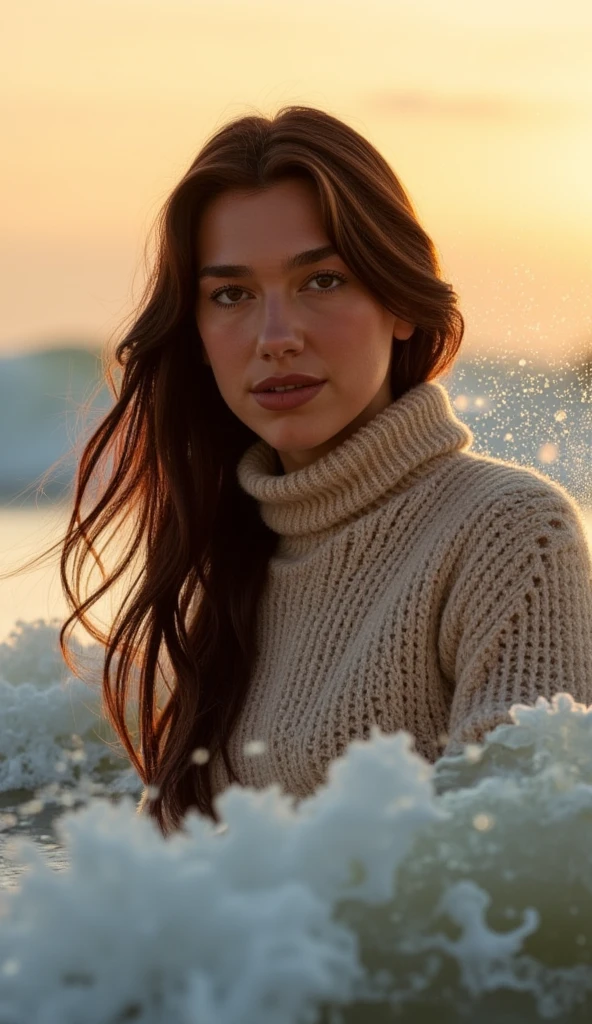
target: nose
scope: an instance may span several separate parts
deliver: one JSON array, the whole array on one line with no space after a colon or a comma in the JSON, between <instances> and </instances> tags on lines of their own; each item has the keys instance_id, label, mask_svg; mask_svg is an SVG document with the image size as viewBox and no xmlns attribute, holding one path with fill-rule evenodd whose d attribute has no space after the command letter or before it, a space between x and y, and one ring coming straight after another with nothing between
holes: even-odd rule
<instances>
[{"instance_id":1,"label":"nose","mask_svg":"<svg viewBox=\"0 0 592 1024\"><path fill-rule=\"evenodd\" d=\"M288 305L282 305L276 301L267 303L264 310L257 338L257 357L262 358L269 357L279 359L286 355L299 353L303 346L301 332L290 313Z\"/></svg>"}]
</instances>

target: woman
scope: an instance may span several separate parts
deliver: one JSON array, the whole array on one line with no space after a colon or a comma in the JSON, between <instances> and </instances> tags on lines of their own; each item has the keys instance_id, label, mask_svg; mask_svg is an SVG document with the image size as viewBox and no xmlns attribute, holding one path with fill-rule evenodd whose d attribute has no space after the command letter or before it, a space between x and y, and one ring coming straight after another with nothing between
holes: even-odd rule
<instances>
[{"instance_id":1,"label":"woman","mask_svg":"<svg viewBox=\"0 0 592 1024\"><path fill-rule=\"evenodd\" d=\"M139 808L154 817L165 835L179 826L189 806L218 819L212 800L232 781L261 788L275 781L300 799L326 779L328 764L375 723L386 733L405 728L430 763L508 720L509 707L566 690L578 701L592 703L592 571L578 507L565 491L538 473L470 452L472 433L455 415L439 377L452 365L465 327L453 287L442 279L437 252L397 177L373 146L343 122L317 109L292 105L270 119L252 115L229 122L207 142L162 208L156 264L140 308L115 353L122 372L114 406L87 443L78 471L75 504L62 555L63 581L73 609L60 636L77 621L85 622L94 602L139 565L109 635L92 630L105 643L104 706L146 788ZM121 538L125 526L129 534L124 554L85 604L81 571L102 536ZM124 716L136 680L141 749L136 751Z\"/></svg>"}]
</instances>

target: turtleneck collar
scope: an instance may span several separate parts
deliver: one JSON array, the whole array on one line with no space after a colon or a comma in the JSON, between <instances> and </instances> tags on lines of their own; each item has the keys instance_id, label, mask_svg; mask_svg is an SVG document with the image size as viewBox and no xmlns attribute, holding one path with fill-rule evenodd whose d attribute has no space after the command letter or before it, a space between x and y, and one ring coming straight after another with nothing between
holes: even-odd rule
<instances>
[{"instance_id":1,"label":"turtleneck collar","mask_svg":"<svg viewBox=\"0 0 592 1024\"><path fill-rule=\"evenodd\" d=\"M245 452L238 464L237 473L240 487L260 503L261 516L268 527L283 537L297 537L332 529L360 515L394 489L402 478L439 455L469 448L474 435L454 414L447 391L438 382L432 381L415 386L375 416L332 450L308 466L284 475L277 474L277 455L275 449L261 439Z\"/></svg>"}]
</instances>

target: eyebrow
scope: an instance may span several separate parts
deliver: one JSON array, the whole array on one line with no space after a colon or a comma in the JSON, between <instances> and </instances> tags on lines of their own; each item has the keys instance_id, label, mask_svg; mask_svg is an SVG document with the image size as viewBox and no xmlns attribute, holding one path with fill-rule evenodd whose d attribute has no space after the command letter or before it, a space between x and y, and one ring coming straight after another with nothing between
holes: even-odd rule
<instances>
[{"instance_id":1,"label":"eyebrow","mask_svg":"<svg viewBox=\"0 0 592 1024\"><path fill-rule=\"evenodd\" d=\"M304 251L291 257L283 264L282 269L288 270L319 262L329 257L339 255L332 244ZM204 266L199 272L198 278L211 277L221 278L236 277L247 277L255 275L253 267L247 265L220 264Z\"/></svg>"}]
</instances>

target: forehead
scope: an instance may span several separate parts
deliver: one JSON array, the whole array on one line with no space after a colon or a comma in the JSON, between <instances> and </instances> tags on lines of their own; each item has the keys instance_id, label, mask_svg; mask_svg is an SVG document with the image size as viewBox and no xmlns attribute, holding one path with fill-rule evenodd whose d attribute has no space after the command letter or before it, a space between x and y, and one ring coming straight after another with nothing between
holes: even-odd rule
<instances>
[{"instance_id":1,"label":"forehead","mask_svg":"<svg viewBox=\"0 0 592 1024\"><path fill-rule=\"evenodd\" d=\"M275 256L280 257L328 242L322 219L320 202L314 183L296 179L290 179L252 192L228 191L215 198L204 210L199 224L197 242L200 262L256 262L258 258L265 259Z\"/></svg>"}]
</instances>

